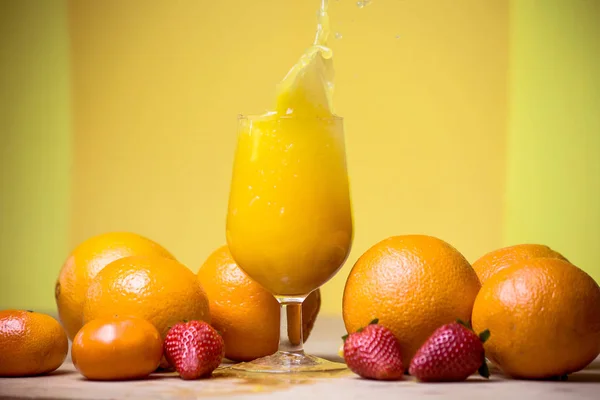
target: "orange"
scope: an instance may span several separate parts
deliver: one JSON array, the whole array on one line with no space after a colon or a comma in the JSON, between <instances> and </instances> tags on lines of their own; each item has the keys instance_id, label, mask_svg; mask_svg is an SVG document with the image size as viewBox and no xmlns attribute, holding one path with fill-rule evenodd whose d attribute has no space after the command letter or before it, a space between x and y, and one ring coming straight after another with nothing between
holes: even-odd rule
<instances>
[{"instance_id":1,"label":"orange","mask_svg":"<svg viewBox=\"0 0 600 400\"><path fill-rule=\"evenodd\" d=\"M210 323L209 306L205 292L193 272L176 260L160 257L132 256L113 261L100 271L89 286L83 309L83 318L85 323L98 318L116 316L135 316L148 320L157 328L163 339L172 325L185 320L202 320Z\"/></svg>"},{"instance_id":2,"label":"orange","mask_svg":"<svg viewBox=\"0 0 600 400\"><path fill-rule=\"evenodd\" d=\"M473 267L479 278L482 285L493 275L519 261L535 258L555 258L567 261L561 254L544 245L536 244L521 244L502 248L486 254L473 263Z\"/></svg>"},{"instance_id":3,"label":"orange","mask_svg":"<svg viewBox=\"0 0 600 400\"><path fill-rule=\"evenodd\" d=\"M68 340L64 330L57 320L45 314L30 311L16 310L5 310L0 312L0 376L31 376L49 373L61 366L65 359L68 351Z\"/></svg>"},{"instance_id":4,"label":"orange","mask_svg":"<svg viewBox=\"0 0 600 400\"><path fill-rule=\"evenodd\" d=\"M470 319L473 303L480 286L477 276L471 266L462 254L449 244L437 238L423 235L393 236L378 243L366 251L358 260L350 272L344 291L342 308L345 325L348 332L352 333L365 326L378 317L381 324L390 329L400 341L403 365L408 368L410 361L418 349L433 332L442 325L460 319L466 321Z\"/></svg>"},{"instance_id":5,"label":"orange","mask_svg":"<svg viewBox=\"0 0 600 400\"><path fill-rule=\"evenodd\" d=\"M68 337L72 340L83 324L82 315L83 304L88 286L99 271L103 269L108 263L121 258L133 255L153 255L174 258L169 252L158 244L137 234L125 232L111 232L92 237L85 241L75 248L66 261L61 270L55 288L55 296L60 320L67 331Z\"/></svg>"},{"instance_id":6,"label":"orange","mask_svg":"<svg viewBox=\"0 0 600 400\"><path fill-rule=\"evenodd\" d=\"M163 343L159 332L151 323L143 319L135 317L121 317L117 316L92 320L83 326L74 339L71 352L73 364L82 375L91 380L117 380L136 379L146 377L158 368L163 354Z\"/></svg>"},{"instance_id":7,"label":"orange","mask_svg":"<svg viewBox=\"0 0 600 400\"><path fill-rule=\"evenodd\" d=\"M583 271L566 261L554 258L535 258L521 261L491 277L482 287L475 301L472 319L474 329L478 332L489 328L491 336L485 344L486 356L508 375L520 378L546 378L568 374L584 368L600 353L600 289L595 281Z\"/></svg>"},{"instance_id":8,"label":"orange","mask_svg":"<svg viewBox=\"0 0 600 400\"><path fill-rule=\"evenodd\" d=\"M198 277L208 296L210 305L212 324L222 335L225 342L225 355L228 359L236 361L247 361L272 354L277 351L279 338L280 307L274 296L247 275L235 262L227 246L222 246L212 253L198 271ZM320 292L317 290L310 294L303 304L303 325L304 341L308 337L316 319L320 308ZM291 340L296 343L300 340L292 334Z\"/></svg>"}]
</instances>

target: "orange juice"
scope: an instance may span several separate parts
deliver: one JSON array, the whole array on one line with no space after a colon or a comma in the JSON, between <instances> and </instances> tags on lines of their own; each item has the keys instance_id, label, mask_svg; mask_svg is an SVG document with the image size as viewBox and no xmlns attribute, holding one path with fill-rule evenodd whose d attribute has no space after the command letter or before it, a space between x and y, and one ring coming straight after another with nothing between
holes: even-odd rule
<instances>
[{"instance_id":1,"label":"orange juice","mask_svg":"<svg viewBox=\"0 0 600 400\"><path fill-rule=\"evenodd\" d=\"M351 245L353 229L345 155L342 120L337 118L313 119L285 117L263 120L241 119L237 151L235 159L227 223L227 240L234 259L247 274L276 295L305 295L320 286L333 276L346 259Z\"/></svg>"},{"instance_id":2,"label":"orange juice","mask_svg":"<svg viewBox=\"0 0 600 400\"><path fill-rule=\"evenodd\" d=\"M240 118L227 220L227 240L234 259L248 275L277 296L304 296L320 286L333 276L345 261L350 250L353 234L353 227L342 119L334 115L331 106L333 86L332 52L327 46L329 30L327 2L323 0L316 39L279 85L275 110L264 115Z\"/></svg>"}]
</instances>

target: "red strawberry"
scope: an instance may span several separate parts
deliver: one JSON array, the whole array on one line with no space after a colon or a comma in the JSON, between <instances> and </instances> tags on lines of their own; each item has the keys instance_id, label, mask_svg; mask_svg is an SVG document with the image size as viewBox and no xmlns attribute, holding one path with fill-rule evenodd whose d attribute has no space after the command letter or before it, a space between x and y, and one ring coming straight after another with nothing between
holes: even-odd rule
<instances>
[{"instance_id":1,"label":"red strawberry","mask_svg":"<svg viewBox=\"0 0 600 400\"><path fill-rule=\"evenodd\" d=\"M186 380L209 376L220 364L224 356L224 341L217 331L207 323L202 321L192 321L185 323L179 323L173 326L169 331L164 342L164 350L165 356L168 362L175 367L181 378Z\"/></svg>"},{"instance_id":2,"label":"red strawberry","mask_svg":"<svg viewBox=\"0 0 600 400\"><path fill-rule=\"evenodd\" d=\"M419 349L410 364L409 373L421 381L427 382L444 381L464 381L479 369L481 375L488 378L489 374L485 360L483 342L488 339L490 334L487 329L478 336L469 328L460 323L451 323L438 328Z\"/></svg>"},{"instance_id":3,"label":"red strawberry","mask_svg":"<svg viewBox=\"0 0 600 400\"><path fill-rule=\"evenodd\" d=\"M345 360L350 370L364 378L383 380L397 380L403 377L404 370L401 359L400 344L390 330L379 324L377 319L366 327L345 337L344 347L343 351Z\"/></svg>"}]
</instances>

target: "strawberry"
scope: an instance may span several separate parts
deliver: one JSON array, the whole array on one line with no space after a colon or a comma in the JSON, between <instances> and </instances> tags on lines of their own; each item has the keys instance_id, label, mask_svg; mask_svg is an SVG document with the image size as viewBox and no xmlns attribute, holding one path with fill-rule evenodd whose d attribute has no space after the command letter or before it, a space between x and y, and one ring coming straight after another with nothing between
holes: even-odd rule
<instances>
[{"instance_id":1,"label":"strawberry","mask_svg":"<svg viewBox=\"0 0 600 400\"><path fill-rule=\"evenodd\" d=\"M490 375L486 365L483 344L490 336L488 329L477 336L470 328L463 323L456 322L441 326L430 336L413 357L409 369L409 373L420 381L426 382L447 381L464 381L479 369L479 373L487 379Z\"/></svg>"},{"instance_id":2,"label":"strawberry","mask_svg":"<svg viewBox=\"0 0 600 400\"><path fill-rule=\"evenodd\" d=\"M399 342L391 331L383 326L378 324L377 318L366 327L344 337L344 344L343 353L347 366L355 373L364 378L383 380L397 380L403 377L404 369L402 364L400 346Z\"/></svg>"},{"instance_id":3,"label":"strawberry","mask_svg":"<svg viewBox=\"0 0 600 400\"><path fill-rule=\"evenodd\" d=\"M175 367L181 378L186 380L195 379L208 376L219 366L224 356L224 341L217 331L207 323L202 321L191 321L189 322L179 323L170 328L164 342L164 353L168 362Z\"/></svg>"}]
</instances>

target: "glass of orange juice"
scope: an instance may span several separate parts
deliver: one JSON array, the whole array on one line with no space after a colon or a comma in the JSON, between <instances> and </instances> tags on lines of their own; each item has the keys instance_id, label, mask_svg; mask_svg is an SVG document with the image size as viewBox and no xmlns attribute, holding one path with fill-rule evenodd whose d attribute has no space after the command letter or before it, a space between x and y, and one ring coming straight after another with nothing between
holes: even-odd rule
<instances>
[{"instance_id":1,"label":"glass of orange juice","mask_svg":"<svg viewBox=\"0 0 600 400\"><path fill-rule=\"evenodd\" d=\"M308 117L268 114L261 116L240 116L238 123L238 139L234 162L228 209L226 230L228 246L237 264L252 278L272 293L281 305L280 349L275 354L246 363L235 365L237 369L266 372L291 372L332 370L345 368L344 364L336 363L305 354L303 350L302 323L302 303L307 296L334 276L345 261L350 251L353 238L353 222L346 159L343 119L339 117Z\"/></svg>"}]
</instances>

